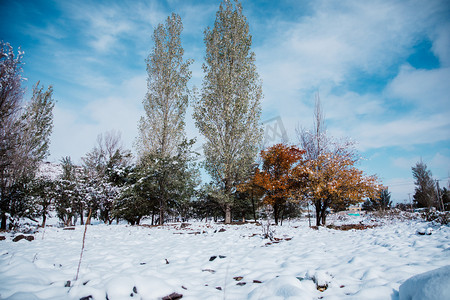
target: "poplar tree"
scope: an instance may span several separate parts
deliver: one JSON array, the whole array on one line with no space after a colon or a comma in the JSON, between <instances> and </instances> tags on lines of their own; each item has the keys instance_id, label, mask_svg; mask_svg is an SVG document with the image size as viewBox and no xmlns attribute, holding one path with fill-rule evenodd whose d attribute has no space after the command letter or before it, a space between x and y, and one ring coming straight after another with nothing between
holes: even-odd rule
<instances>
[{"instance_id":1,"label":"poplar tree","mask_svg":"<svg viewBox=\"0 0 450 300\"><path fill-rule=\"evenodd\" d=\"M140 135L137 144L138 151L141 157L151 153L152 154L158 153L163 156L174 155L178 145L182 143L185 138L184 130L185 124L184 119L189 97L187 84L191 76L189 69L192 60L183 60L184 49L182 47L180 38L183 27L181 19L179 15L173 13L166 20L165 24L159 24L155 30L152 38L154 42L154 46L152 51L146 60L148 77L147 82L148 91L143 102L145 112L145 116L140 119L139 128Z\"/></svg>"},{"instance_id":2,"label":"poplar tree","mask_svg":"<svg viewBox=\"0 0 450 300\"><path fill-rule=\"evenodd\" d=\"M225 212L225 223L231 223L231 208L233 204L233 192L238 184L248 172L257 154L259 145L262 140L262 127L260 122L262 90L255 64L255 55L251 50L252 38L249 32L249 26L246 18L243 14L241 4L237 1L223 1L220 5L213 28L208 27L205 31L206 56L203 68L205 75L200 99L196 102L193 116L197 127L207 141L203 146L205 158L205 168L222 191L220 199Z\"/></svg>"},{"instance_id":3,"label":"poplar tree","mask_svg":"<svg viewBox=\"0 0 450 300\"><path fill-rule=\"evenodd\" d=\"M173 181L180 179L173 177L170 171L171 167L168 161L172 161L179 153L180 146L184 144L190 154L190 143L186 142L184 129L185 125L184 118L189 99L189 92L187 84L191 76L189 69L192 60L183 60L184 51L181 44L181 34L183 27L180 15L173 13L166 20L165 24L159 24L153 34L154 47L147 59L148 91L143 103L146 116L141 118L139 125L140 135L137 144L140 162L143 170L152 170L152 175L157 185L154 196L159 203L159 223L163 225L165 212L167 208L168 197L171 191L166 190L173 186ZM156 166L152 164L148 162L156 162ZM145 178L151 174L143 174ZM155 176L153 170L158 170Z\"/></svg>"}]
</instances>

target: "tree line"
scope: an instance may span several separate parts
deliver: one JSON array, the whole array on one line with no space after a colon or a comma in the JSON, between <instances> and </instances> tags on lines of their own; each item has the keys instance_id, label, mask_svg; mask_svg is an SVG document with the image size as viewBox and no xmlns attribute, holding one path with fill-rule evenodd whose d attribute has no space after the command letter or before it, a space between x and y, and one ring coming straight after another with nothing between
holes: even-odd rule
<instances>
[{"instance_id":1,"label":"tree line","mask_svg":"<svg viewBox=\"0 0 450 300\"><path fill-rule=\"evenodd\" d=\"M12 222L20 217L41 218L43 226L50 211L54 209L62 223L69 225L77 221L84 223L89 210L93 216L107 223L122 219L137 225L145 217L150 217L153 224L161 224L170 219L206 218L223 219L227 224L238 218L258 218L257 213L272 215L277 223L287 217L299 215L301 204L311 203L315 210L317 225L325 225L328 208L341 209L360 202L367 197L377 198L382 188L375 176L368 176L356 167L358 156L350 141L338 141L327 135L319 99L316 100L315 121L313 130L298 128L299 145L278 144L260 152L263 134L261 114L262 84L255 66L255 54L251 51L252 39L247 21L239 1L223 1L219 6L213 28L206 28L204 35L206 50L203 66L204 76L201 92L189 88L191 59L184 59L184 50L181 43L182 23L180 16L174 13L156 27L152 36L154 46L147 59L147 93L143 101L145 114L139 121L139 135L135 141L136 157L121 146L119 133L111 132L100 135L94 148L83 157L81 166L76 166L68 156L61 160L62 174L56 179L37 177L37 164L48 156L48 144L52 126L52 110L54 106L51 86L46 91L37 84L30 102L21 110L23 91L21 84L21 51L16 57L9 44L1 43L1 132L2 136L0 176L2 228L6 228L7 216ZM200 165L195 161L197 154L191 149L196 140L186 139L184 115L190 102L193 106L195 125L206 141L203 145L204 160ZM211 177L211 182L200 186L199 167L203 167Z\"/></svg>"}]
</instances>

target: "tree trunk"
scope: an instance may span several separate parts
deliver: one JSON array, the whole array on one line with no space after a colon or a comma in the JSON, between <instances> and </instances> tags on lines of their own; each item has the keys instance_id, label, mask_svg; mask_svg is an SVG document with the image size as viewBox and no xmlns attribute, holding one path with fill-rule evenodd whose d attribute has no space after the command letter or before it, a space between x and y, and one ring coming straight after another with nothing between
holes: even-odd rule
<instances>
[{"instance_id":1,"label":"tree trunk","mask_svg":"<svg viewBox=\"0 0 450 300\"><path fill-rule=\"evenodd\" d=\"M317 201L313 204L315 205L316 213L316 226L318 227L320 226L321 216L321 208L320 201Z\"/></svg>"},{"instance_id":2,"label":"tree trunk","mask_svg":"<svg viewBox=\"0 0 450 300\"><path fill-rule=\"evenodd\" d=\"M231 224L231 205L228 203L227 202L225 209L225 224Z\"/></svg>"},{"instance_id":3,"label":"tree trunk","mask_svg":"<svg viewBox=\"0 0 450 300\"><path fill-rule=\"evenodd\" d=\"M278 206L276 203L273 207L274 213L274 220L276 225L278 225L278 213L279 215Z\"/></svg>"},{"instance_id":4,"label":"tree trunk","mask_svg":"<svg viewBox=\"0 0 450 300\"><path fill-rule=\"evenodd\" d=\"M322 226L325 226L326 224L326 209L327 208L323 207L321 213L321 218Z\"/></svg>"},{"instance_id":5,"label":"tree trunk","mask_svg":"<svg viewBox=\"0 0 450 300\"><path fill-rule=\"evenodd\" d=\"M43 213L43 218L41 227L44 228L46 223L46 212Z\"/></svg>"},{"instance_id":6,"label":"tree trunk","mask_svg":"<svg viewBox=\"0 0 450 300\"><path fill-rule=\"evenodd\" d=\"M1 219L1 224L0 229L2 230L6 230L6 226L7 220L6 213L4 212L2 212Z\"/></svg>"},{"instance_id":7,"label":"tree trunk","mask_svg":"<svg viewBox=\"0 0 450 300\"><path fill-rule=\"evenodd\" d=\"M257 221L256 214L255 204L254 200L253 191L253 187L251 193L252 206L254 219L255 223Z\"/></svg>"},{"instance_id":8,"label":"tree trunk","mask_svg":"<svg viewBox=\"0 0 450 300\"><path fill-rule=\"evenodd\" d=\"M80 211L80 223L81 221L80 225L84 225L84 214L83 216L84 213L82 208Z\"/></svg>"},{"instance_id":9,"label":"tree trunk","mask_svg":"<svg viewBox=\"0 0 450 300\"><path fill-rule=\"evenodd\" d=\"M159 217L159 225L163 225L163 218L164 212L162 204L162 199L160 202Z\"/></svg>"},{"instance_id":10,"label":"tree trunk","mask_svg":"<svg viewBox=\"0 0 450 300\"><path fill-rule=\"evenodd\" d=\"M325 199L327 200L324 200L324 202L321 207L321 212L322 226L325 226L326 224L326 211L328 207L328 203L330 202L329 199Z\"/></svg>"}]
</instances>

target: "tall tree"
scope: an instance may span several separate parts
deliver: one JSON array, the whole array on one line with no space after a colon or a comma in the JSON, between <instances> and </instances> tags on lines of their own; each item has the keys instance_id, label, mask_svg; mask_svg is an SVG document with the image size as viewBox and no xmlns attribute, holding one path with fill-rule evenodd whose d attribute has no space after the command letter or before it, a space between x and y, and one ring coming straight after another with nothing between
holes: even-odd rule
<instances>
[{"instance_id":1,"label":"tall tree","mask_svg":"<svg viewBox=\"0 0 450 300\"><path fill-rule=\"evenodd\" d=\"M44 160L49 154L50 135L51 135L53 127L53 109L56 101L53 98L53 89L50 85L45 92L44 89L38 82L33 88L33 93L31 101L27 105L24 113L21 118L21 136L20 147L16 150L19 152L19 156L23 158L24 168L28 174L33 173L37 170L38 163Z\"/></svg>"},{"instance_id":2,"label":"tall tree","mask_svg":"<svg viewBox=\"0 0 450 300\"><path fill-rule=\"evenodd\" d=\"M415 182L415 193L413 197L415 203L417 207L427 207L429 208L433 206L435 199L436 195L435 190L435 185L433 180L431 171L427 169L427 165L421 161L416 163L416 165L412 167L412 171Z\"/></svg>"},{"instance_id":3,"label":"tall tree","mask_svg":"<svg viewBox=\"0 0 450 300\"><path fill-rule=\"evenodd\" d=\"M262 127L260 122L262 90L255 64L255 55L251 50L252 38L249 32L249 26L243 13L241 4L237 1L223 1L220 5L213 28L208 27L205 31L206 54L203 69L205 73L201 97L196 103L193 116L197 127L207 141L203 146L205 158L205 168L222 191L221 199L225 212L225 223L231 223L231 209L233 202L232 192L237 185L248 172L257 154L258 147L262 140Z\"/></svg>"},{"instance_id":4,"label":"tall tree","mask_svg":"<svg viewBox=\"0 0 450 300\"><path fill-rule=\"evenodd\" d=\"M184 124L185 111L188 105L189 95L187 84L191 76L189 66L193 61L183 59L184 51L181 44L181 34L183 27L180 16L174 13L166 19L166 24L159 24L153 34L154 47L147 60L148 86L148 92L143 102L146 116L141 118L139 126L140 134L137 145L142 164L148 162L145 158L150 156L159 157L158 161L160 165L159 182L160 195L159 204L160 224L164 223L164 214L167 204L165 188L170 185L171 176L168 169L164 164L170 161L171 157L175 156L179 145L185 141Z\"/></svg>"},{"instance_id":5,"label":"tall tree","mask_svg":"<svg viewBox=\"0 0 450 300\"><path fill-rule=\"evenodd\" d=\"M46 92L39 86L39 82L34 86L32 98L23 110L22 104L23 96L23 90L21 86L22 76L21 60L23 54L20 50L15 57L12 47L7 43L0 42L0 49L0 177L0 195L1 229L6 229L6 212L13 216L19 213L18 207L26 207L18 202L26 201L25 192L20 187L27 189L27 185L33 180L37 169L38 163L48 156L49 139L53 126L53 112L54 102L52 98L53 90L51 85Z\"/></svg>"},{"instance_id":6,"label":"tall tree","mask_svg":"<svg viewBox=\"0 0 450 300\"><path fill-rule=\"evenodd\" d=\"M137 142L138 149L141 155L152 153L160 153L164 156L169 156L175 152L178 146L185 138L184 130L185 124L184 119L186 109L188 105L189 95L187 84L191 76L189 69L192 60L183 60L184 50L181 44L181 34L183 27L181 19L179 15L173 13L166 20L165 24L159 24L154 31L152 38L154 42L154 46L152 51L146 60L148 77L147 83L148 91L143 103L146 115L142 117L139 124L140 136Z\"/></svg>"},{"instance_id":7,"label":"tall tree","mask_svg":"<svg viewBox=\"0 0 450 300\"><path fill-rule=\"evenodd\" d=\"M18 143L19 137L19 129L17 125L17 120L19 115L23 97L23 89L21 86L22 80L22 64L23 52L19 51L15 56L12 46L8 43L1 41L0 44L0 193L1 229L6 229L6 223L7 219L6 214L9 210L9 190L13 184L15 149Z\"/></svg>"}]
</instances>

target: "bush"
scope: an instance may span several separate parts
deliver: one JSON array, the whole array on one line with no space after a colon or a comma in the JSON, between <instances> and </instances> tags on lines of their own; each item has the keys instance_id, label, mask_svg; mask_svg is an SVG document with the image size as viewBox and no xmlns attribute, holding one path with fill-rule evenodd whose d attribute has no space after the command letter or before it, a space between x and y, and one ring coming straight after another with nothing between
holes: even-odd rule
<instances>
[{"instance_id":1,"label":"bush","mask_svg":"<svg viewBox=\"0 0 450 300\"><path fill-rule=\"evenodd\" d=\"M450 223L450 212L446 211L445 212L437 211L427 211L423 213L423 217L426 221L440 223L438 224L446 225Z\"/></svg>"}]
</instances>

